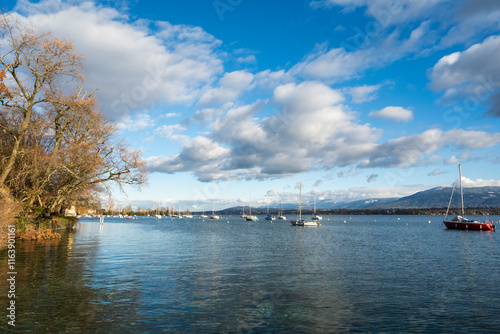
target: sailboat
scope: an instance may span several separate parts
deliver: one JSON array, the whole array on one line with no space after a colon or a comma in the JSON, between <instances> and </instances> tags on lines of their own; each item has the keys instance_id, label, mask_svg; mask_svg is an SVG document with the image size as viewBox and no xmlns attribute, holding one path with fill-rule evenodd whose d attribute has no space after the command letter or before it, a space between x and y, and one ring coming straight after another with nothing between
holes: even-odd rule
<instances>
[{"instance_id":1,"label":"sailboat","mask_svg":"<svg viewBox=\"0 0 500 334\"><path fill-rule=\"evenodd\" d=\"M251 211L251 195L250 198L250 202L249 211L249 215L248 215L245 217L246 221L257 221L259 220L257 216L252 216Z\"/></svg>"},{"instance_id":2,"label":"sailboat","mask_svg":"<svg viewBox=\"0 0 500 334\"><path fill-rule=\"evenodd\" d=\"M314 198L314 207L313 214L311 220L315 221L319 221L322 220L322 217L316 214L316 198Z\"/></svg>"},{"instance_id":3,"label":"sailboat","mask_svg":"<svg viewBox=\"0 0 500 334\"><path fill-rule=\"evenodd\" d=\"M279 211L278 220L287 220L287 218L286 217L282 215L282 199L280 199L280 209Z\"/></svg>"},{"instance_id":4,"label":"sailboat","mask_svg":"<svg viewBox=\"0 0 500 334\"><path fill-rule=\"evenodd\" d=\"M492 231L496 230L491 219L488 223L471 220L466 218L464 212L464 206L463 195L462 182L461 163L458 167L459 169L460 190L461 200L461 215L458 215L451 219L447 219L448 214L452 200L456 181L455 182L453 187L452 192L448 206L443 222L448 229L473 230Z\"/></svg>"},{"instance_id":5,"label":"sailboat","mask_svg":"<svg viewBox=\"0 0 500 334\"><path fill-rule=\"evenodd\" d=\"M267 209L267 215L265 219L266 220L274 221L276 218L273 216L269 214L269 204L268 202Z\"/></svg>"},{"instance_id":6,"label":"sailboat","mask_svg":"<svg viewBox=\"0 0 500 334\"><path fill-rule=\"evenodd\" d=\"M300 190L299 203L299 216L297 220L290 221L293 226L318 226L320 222L316 221L311 221L304 219L301 218L301 193L302 183L300 183L299 186Z\"/></svg>"},{"instance_id":7,"label":"sailboat","mask_svg":"<svg viewBox=\"0 0 500 334\"><path fill-rule=\"evenodd\" d=\"M162 215L158 214L158 207L155 206L155 210L156 212L154 216L157 218L155 219L161 219L162 217Z\"/></svg>"},{"instance_id":8,"label":"sailboat","mask_svg":"<svg viewBox=\"0 0 500 334\"><path fill-rule=\"evenodd\" d=\"M212 215L211 214L210 219L220 219L220 216L219 215L215 215L214 210L214 204L213 202Z\"/></svg>"},{"instance_id":9,"label":"sailboat","mask_svg":"<svg viewBox=\"0 0 500 334\"><path fill-rule=\"evenodd\" d=\"M186 210L185 207L185 202L184 204L184 210L185 214L182 216L185 218L193 218L193 216L189 210L190 209Z\"/></svg>"},{"instance_id":10,"label":"sailboat","mask_svg":"<svg viewBox=\"0 0 500 334\"><path fill-rule=\"evenodd\" d=\"M245 214L244 207L243 205L242 209L242 213L241 218L245 218L248 216Z\"/></svg>"}]
</instances>

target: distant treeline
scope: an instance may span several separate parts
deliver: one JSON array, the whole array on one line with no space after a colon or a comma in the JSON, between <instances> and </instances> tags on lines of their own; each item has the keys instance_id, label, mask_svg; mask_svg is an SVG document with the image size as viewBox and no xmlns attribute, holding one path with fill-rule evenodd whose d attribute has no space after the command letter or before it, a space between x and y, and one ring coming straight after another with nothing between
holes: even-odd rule
<instances>
[{"instance_id":1,"label":"distant treeline","mask_svg":"<svg viewBox=\"0 0 500 334\"><path fill-rule=\"evenodd\" d=\"M316 213L320 215L444 215L446 212L446 208L406 208L384 209L345 209L342 208L338 209L316 209ZM500 207L493 208L466 208L466 215L472 216L477 215L500 215ZM297 210L286 209L282 211L284 215L297 215ZM267 210L252 208L252 214L266 214ZM450 209L448 215L461 215L461 210L459 209ZM237 212L233 210L220 210L218 214L234 214ZM302 209L302 215L311 215L314 211L311 209ZM270 209L269 211L271 215L276 215L279 211Z\"/></svg>"}]
</instances>

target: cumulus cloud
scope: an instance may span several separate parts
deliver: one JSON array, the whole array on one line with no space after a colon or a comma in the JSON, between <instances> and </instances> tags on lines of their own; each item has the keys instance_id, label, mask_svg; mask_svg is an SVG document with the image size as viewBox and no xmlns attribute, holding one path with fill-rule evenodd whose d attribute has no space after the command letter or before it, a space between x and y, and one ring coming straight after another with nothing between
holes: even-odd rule
<instances>
[{"instance_id":1,"label":"cumulus cloud","mask_svg":"<svg viewBox=\"0 0 500 334\"><path fill-rule=\"evenodd\" d=\"M237 58L236 60L238 63L247 64L252 64L257 62L255 55L248 55L246 56L242 56Z\"/></svg>"},{"instance_id":2,"label":"cumulus cloud","mask_svg":"<svg viewBox=\"0 0 500 334\"><path fill-rule=\"evenodd\" d=\"M187 129L183 126L179 124L175 124L173 125L163 125L157 128L156 127L155 134L158 136L164 138L168 138L172 139L177 132L181 132L186 130Z\"/></svg>"},{"instance_id":3,"label":"cumulus cloud","mask_svg":"<svg viewBox=\"0 0 500 334\"><path fill-rule=\"evenodd\" d=\"M223 163L230 152L230 150L219 145L215 142L205 137L198 136L191 140L182 147L180 154L168 157L154 156L145 159L150 171L155 172L171 173L196 170L199 181L211 181L221 179L227 180L231 178L224 171Z\"/></svg>"},{"instance_id":4,"label":"cumulus cloud","mask_svg":"<svg viewBox=\"0 0 500 334\"><path fill-rule=\"evenodd\" d=\"M366 168L389 167L403 167L423 165L435 160L436 152L446 147L462 150L469 150L490 147L500 144L500 134L456 129L448 131L437 129L428 130L422 133L393 139L380 143L381 131L366 124L360 124L355 114L348 111L343 104L344 98L341 92L316 82L306 82L299 84L288 84L277 87L270 101L261 100L249 105L231 107L220 117L212 123L210 132L203 137L199 137L183 147L179 155L162 159L156 158L152 160L153 170L170 172L179 171L191 171L201 180L265 179L297 174L302 172L318 170L326 170L336 167ZM213 157L206 153L191 154L197 144L204 146L207 153L209 148L220 153ZM266 117L258 116L262 110L270 106L276 108L276 113Z\"/></svg>"},{"instance_id":5,"label":"cumulus cloud","mask_svg":"<svg viewBox=\"0 0 500 334\"><path fill-rule=\"evenodd\" d=\"M138 110L142 110L152 107L158 103L171 104L192 102L200 96L202 87L213 82L222 71L222 62L217 53L217 49L221 42L200 28L184 25L175 25L165 22L133 21L128 17L111 8L97 6L89 2L73 5L50 1L43 1L38 4L23 2L16 8L39 29L52 31L57 36L72 40L79 52L85 55L87 89L91 90L101 88L97 93L104 112L114 119L118 119Z\"/></svg>"},{"instance_id":6,"label":"cumulus cloud","mask_svg":"<svg viewBox=\"0 0 500 334\"><path fill-rule=\"evenodd\" d=\"M266 196L271 197L275 196L279 196L279 192L277 190L273 189L272 189L268 191L267 191L265 195Z\"/></svg>"},{"instance_id":7,"label":"cumulus cloud","mask_svg":"<svg viewBox=\"0 0 500 334\"><path fill-rule=\"evenodd\" d=\"M377 118L386 119L396 121L401 121L405 122L408 121L413 120L413 113L411 110L400 107L392 106L388 106L381 110L369 113L369 116Z\"/></svg>"},{"instance_id":8,"label":"cumulus cloud","mask_svg":"<svg viewBox=\"0 0 500 334\"><path fill-rule=\"evenodd\" d=\"M358 104L370 101L375 99L376 97L376 92L380 89L382 85L362 85L364 86L354 87L347 89L347 93L351 95L352 97L352 103Z\"/></svg>"},{"instance_id":9,"label":"cumulus cloud","mask_svg":"<svg viewBox=\"0 0 500 334\"><path fill-rule=\"evenodd\" d=\"M351 42L354 44L344 43L340 47L328 49L325 43L318 46L316 50L308 55L300 62L291 68L289 72L291 75L309 80L320 80L331 83L339 82L358 77L365 71L372 68L379 68L387 65L410 54L420 52L424 46L430 45L431 41L428 37L428 33L430 29L430 21L425 21L420 23L417 27L413 28L409 34L402 34L401 30L395 29L387 34L383 33L376 34L375 36L369 37L365 34L356 35Z\"/></svg>"},{"instance_id":10,"label":"cumulus cloud","mask_svg":"<svg viewBox=\"0 0 500 334\"><path fill-rule=\"evenodd\" d=\"M348 12L360 7L366 7L367 14L375 18L383 25L391 25L420 18L426 15L439 4L448 1L446 0L427 0L423 1L405 0L394 1L392 0L317 0L310 3L312 7L317 8L324 7L329 8L335 6L339 6L344 8Z\"/></svg>"},{"instance_id":11,"label":"cumulus cloud","mask_svg":"<svg viewBox=\"0 0 500 334\"><path fill-rule=\"evenodd\" d=\"M121 131L126 131L124 130L133 131L138 131L155 125L155 122L148 113L141 113L134 116L127 116L120 121L116 124L116 128Z\"/></svg>"},{"instance_id":12,"label":"cumulus cloud","mask_svg":"<svg viewBox=\"0 0 500 334\"><path fill-rule=\"evenodd\" d=\"M325 168L338 164L345 166L357 162L359 158L365 155L374 144L370 143L380 138L380 131L373 129L367 125L358 124L355 116L344 109L342 103L345 97L339 92L316 82L307 82L300 84L288 84L277 87L270 101L258 101L253 104L230 108L224 115L214 121L209 135L213 143L227 147L227 155L221 157L211 169L220 178L225 177L229 179L240 178L254 178L261 179L291 175L310 170ZM206 178L207 174L198 168L202 165L183 160L185 147L175 159L164 159L163 162L175 166L189 166L198 177ZM260 118L256 116L262 109L271 104L279 111L271 116ZM172 171L172 167L165 167L164 170Z\"/></svg>"},{"instance_id":13,"label":"cumulus cloud","mask_svg":"<svg viewBox=\"0 0 500 334\"><path fill-rule=\"evenodd\" d=\"M219 80L219 87L212 88L203 93L197 105L206 106L213 106L236 100L241 93L254 87L252 84L254 77L254 75L246 71L236 71L227 73Z\"/></svg>"},{"instance_id":14,"label":"cumulus cloud","mask_svg":"<svg viewBox=\"0 0 500 334\"><path fill-rule=\"evenodd\" d=\"M426 55L435 51L478 40L485 33L489 34L500 31L500 6L498 1L486 0L465 0L461 1L433 0L418 1L410 0L320 0L309 2L313 8L321 8L342 7L347 14L357 8L364 8L368 17L374 18L364 26L358 27L355 34L344 42L345 47L319 52L315 52L298 65L301 74L306 76L320 78L327 78L337 81L343 78L349 79L358 75L368 68L379 67L411 54ZM404 30L412 32L408 35Z\"/></svg>"},{"instance_id":15,"label":"cumulus cloud","mask_svg":"<svg viewBox=\"0 0 500 334\"><path fill-rule=\"evenodd\" d=\"M458 129L450 130L444 132L438 129L432 129L419 134L393 139L381 144L376 145L368 154L368 158L360 163L359 167L394 167L417 166L430 161L425 158L433 159L432 154L446 146L464 150L492 147L500 144L500 133L489 133L481 131L469 131Z\"/></svg>"},{"instance_id":16,"label":"cumulus cloud","mask_svg":"<svg viewBox=\"0 0 500 334\"><path fill-rule=\"evenodd\" d=\"M496 180L492 179L488 180L479 179L473 180L466 177L462 177L462 185L465 187L476 187L495 186L500 186L500 180Z\"/></svg>"},{"instance_id":17,"label":"cumulus cloud","mask_svg":"<svg viewBox=\"0 0 500 334\"><path fill-rule=\"evenodd\" d=\"M445 164L450 165L458 164L460 161L460 159L455 155L453 155L445 161Z\"/></svg>"},{"instance_id":18,"label":"cumulus cloud","mask_svg":"<svg viewBox=\"0 0 500 334\"><path fill-rule=\"evenodd\" d=\"M482 104L489 103L490 105L488 112L490 116L498 117L500 108L500 98L498 98L500 91L500 65L497 60L500 49L500 36L490 36L482 42L474 45L462 52L456 52L445 56L440 59L433 68L430 76L431 82L430 86L435 91L444 91L443 99L450 101L464 99L466 105L470 108L476 109L481 108Z\"/></svg>"}]
</instances>

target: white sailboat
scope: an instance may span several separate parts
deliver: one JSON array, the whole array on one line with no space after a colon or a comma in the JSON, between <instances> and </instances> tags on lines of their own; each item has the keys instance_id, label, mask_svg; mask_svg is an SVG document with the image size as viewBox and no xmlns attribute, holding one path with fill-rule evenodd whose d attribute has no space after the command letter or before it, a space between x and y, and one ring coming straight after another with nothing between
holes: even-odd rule
<instances>
[{"instance_id":1,"label":"white sailboat","mask_svg":"<svg viewBox=\"0 0 500 334\"><path fill-rule=\"evenodd\" d=\"M287 220L287 218L286 217L282 215L282 199L280 199L280 209L279 211L278 220Z\"/></svg>"},{"instance_id":2,"label":"white sailboat","mask_svg":"<svg viewBox=\"0 0 500 334\"><path fill-rule=\"evenodd\" d=\"M313 214L311 220L314 221L321 221L322 219L322 217L316 214L316 198L314 198L314 207Z\"/></svg>"},{"instance_id":3,"label":"white sailboat","mask_svg":"<svg viewBox=\"0 0 500 334\"><path fill-rule=\"evenodd\" d=\"M162 215L158 214L158 208L155 204L155 215L156 219L162 219Z\"/></svg>"},{"instance_id":4,"label":"white sailboat","mask_svg":"<svg viewBox=\"0 0 500 334\"><path fill-rule=\"evenodd\" d=\"M241 218L246 218L247 216L246 214L245 216L244 205L242 208L242 213Z\"/></svg>"},{"instance_id":5,"label":"white sailboat","mask_svg":"<svg viewBox=\"0 0 500 334\"><path fill-rule=\"evenodd\" d=\"M219 215L215 215L214 210L214 204L213 202L212 215L211 214L210 219L220 219L220 216Z\"/></svg>"},{"instance_id":6,"label":"white sailboat","mask_svg":"<svg viewBox=\"0 0 500 334\"><path fill-rule=\"evenodd\" d=\"M299 216L297 220L290 221L293 226L318 226L320 222L316 221L311 221L304 219L301 218L301 193L302 183L300 183L299 186L300 190L299 203Z\"/></svg>"},{"instance_id":7,"label":"white sailboat","mask_svg":"<svg viewBox=\"0 0 500 334\"><path fill-rule=\"evenodd\" d=\"M251 211L251 194L250 197L250 202L249 211L249 215L248 215L245 217L246 221L257 221L259 220L257 216L252 216Z\"/></svg>"}]
</instances>

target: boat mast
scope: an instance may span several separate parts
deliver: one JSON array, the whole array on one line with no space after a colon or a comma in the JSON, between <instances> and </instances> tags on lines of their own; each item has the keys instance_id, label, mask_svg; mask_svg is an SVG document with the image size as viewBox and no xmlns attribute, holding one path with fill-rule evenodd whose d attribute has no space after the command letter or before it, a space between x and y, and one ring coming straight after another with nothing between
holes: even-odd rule
<instances>
[{"instance_id":1,"label":"boat mast","mask_svg":"<svg viewBox=\"0 0 500 334\"><path fill-rule=\"evenodd\" d=\"M300 192L299 195L300 193L299 198L299 222L301 219L301 192L302 182L299 183Z\"/></svg>"},{"instance_id":2,"label":"boat mast","mask_svg":"<svg viewBox=\"0 0 500 334\"><path fill-rule=\"evenodd\" d=\"M461 207L462 217L464 217L465 216L464 211L463 191L462 188L462 179L461 168L461 164L459 164L459 174L460 184L461 202Z\"/></svg>"}]
</instances>

